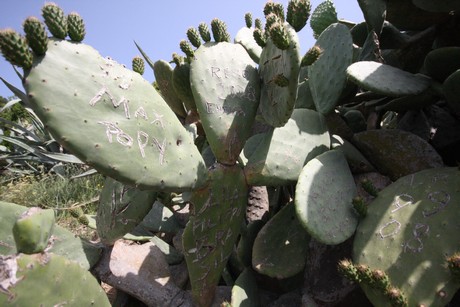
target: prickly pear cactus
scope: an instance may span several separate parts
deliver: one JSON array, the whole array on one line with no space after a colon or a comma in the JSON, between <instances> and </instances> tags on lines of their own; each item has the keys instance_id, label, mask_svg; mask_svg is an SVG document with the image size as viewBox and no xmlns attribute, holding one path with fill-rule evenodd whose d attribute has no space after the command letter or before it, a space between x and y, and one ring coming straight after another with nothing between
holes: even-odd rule
<instances>
[{"instance_id":1,"label":"prickly pear cactus","mask_svg":"<svg viewBox=\"0 0 460 307\"><path fill-rule=\"evenodd\" d=\"M383 190L379 192L378 196L369 206L367 216L360 223L357 229L353 249L353 259L356 264L361 264L384 271L388 276L392 285L400 289L407 296L409 306L445 306L460 287L460 283L454 279L448 267L447 258L460 250L460 244L458 240L458 222L460 218L460 212L457 205L460 200L460 194L458 188L460 184L460 174L458 168L435 168L409 175L401 178ZM377 306L387 306L388 302L380 291L367 286L362 287L370 300Z\"/></svg>"},{"instance_id":2,"label":"prickly pear cactus","mask_svg":"<svg viewBox=\"0 0 460 307\"><path fill-rule=\"evenodd\" d=\"M298 37L296 32L289 23L285 22L283 26L287 36L289 44L288 48L284 50L278 49L271 39L268 39L266 45L263 49L260 58L259 65L260 75L262 82L261 90L260 107L264 120L269 124L275 127L282 127L289 119L294 108L297 95L297 90L301 59L299 42ZM288 83L281 83L276 80L283 80Z\"/></svg>"},{"instance_id":3,"label":"prickly pear cactus","mask_svg":"<svg viewBox=\"0 0 460 307\"><path fill-rule=\"evenodd\" d=\"M198 185L205 173L204 163L192 140L175 115L151 85L138 74L125 68L109 58L104 58L95 50L89 46L79 43L73 43L63 40L51 39L45 56L35 58L34 67L26 73L24 84L32 107L58 141L66 148L101 172L120 181L133 184L143 188L150 188L170 190L190 189Z\"/></svg>"},{"instance_id":4,"label":"prickly pear cactus","mask_svg":"<svg viewBox=\"0 0 460 307\"><path fill-rule=\"evenodd\" d=\"M239 165L227 166L217 164L210 168L209 180L206 186L193 192L191 203L193 207L192 215L183 235L183 243L184 253L188 268L192 288L192 292L195 302L198 306L210 306L223 270L238 238L241 226L244 221L248 190L242 170Z\"/></svg>"},{"instance_id":5,"label":"prickly pear cactus","mask_svg":"<svg viewBox=\"0 0 460 307\"><path fill-rule=\"evenodd\" d=\"M280 279L287 278L301 272L304 268L307 255L308 244L310 237L296 216L296 211L294 203L289 203L278 212L259 232L254 242L253 251L252 265L255 270L260 273L268 276Z\"/></svg>"},{"instance_id":6,"label":"prickly pear cactus","mask_svg":"<svg viewBox=\"0 0 460 307\"><path fill-rule=\"evenodd\" d=\"M358 218L353 209L352 204L352 200L357 194L356 187L351 173L344 155L341 151L334 150L330 150L309 161L302 170L296 186L295 203L297 215L302 224L311 236L322 243L331 245L341 243L352 236L358 224Z\"/></svg>"},{"instance_id":7,"label":"prickly pear cactus","mask_svg":"<svg viewBox=\"0 0 460 307\"><path fill-rule=\"evenodd\" d=\"M77 263L82 267L87 270L94 266L99 260L101 252L100 248L82 239L77 237L72 233L66 229L56 224L52 233L51 239L46 247L48 252L61 255ZM0 216L0 236L1 240L0 249L0 254L5 255L13 254L18 252L12 230L16 222L28 209L27 207L0 201L0 210L2 213Z\"/></svg>"},{"instance_id":8,"label":"prickly pear cactus","mask_svg":"<svg viewBox=\"0 0 460 307\"><path fill-rule=\"evenodd\" d=\"M134 187L125 185L110 178L107 178L102 189L96 219L98 235L103 243L111 245L117 240L121 238L139 224L150 211L157 195L156 192L147 190L143 191L139 190Z\"/></svg>"},{"instance_id":9,"label":"prickly pear cactus","mask_svg":"<svg viewBox=\"0 0 460 307\"><path fill-rule=\"evenodd\" d=\"M33 304L41 306L61 306L65 305L74 306L111 306L106 294L94 276L89 272L81 267L76 263L62 256L49 253L38 253L33 255L22 254L7 256L0 256L0 266L2 274L0 297L0 305L5 306L29 306Z\"/></svg>"},{"instance_id":10,"label":"prickly pear cactus","mask_svg":"<svg viewBox=\"0 0 460 307\"><path fill-rule=\"evenodd\" d=\"M223 42L221 43L207 43L201 46L195 53L195 58L191 61L190 74L190 80L194 98L208 141L217 160L221 163L229 165L234 165L246 141L249 137L259 103L259 76L255 64L241 45Z\"/></svg>"}]
</instances>

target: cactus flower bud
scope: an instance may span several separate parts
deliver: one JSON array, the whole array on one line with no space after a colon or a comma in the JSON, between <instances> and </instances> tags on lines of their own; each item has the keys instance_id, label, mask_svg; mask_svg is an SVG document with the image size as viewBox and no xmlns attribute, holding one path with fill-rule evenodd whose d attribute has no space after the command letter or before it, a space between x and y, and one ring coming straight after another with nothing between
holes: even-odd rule
<instances>
[{"instance_id":1,"label":"cactus flower bud","mask_svg":"<svg viewBox=\"0 0 460 307\"><path fill-rule=\"evenodd\" d=\"M378 195L378 190L371 181L367 179L363 179L361 182L361 184L364 190L370 195L374 197L377 197Z\"/></svg>"},{"instance_id":2,"label":"cactus flower bud","mask_svg":"<svg viewBox=\"0 0 460 307\"><path fill-rule=\"evenodd\" d=\"M211 22L211 30L213 34L214 40L217 42L230 42L230 36L227 31L227 28L226 23L216 18L214 18Z\"/></svg>"},{"instance_id":3,"label":"cactus flower bud","mask_svg":"<svg viewBox=\"0 0 460 307\"><path fill-rule=\"evenodd\" d=\"M204 42L210 42L211 40L211 35L208 27L206 23L200 23L198 27L198 28L200 35Z\"/></svg>"},{"instance_id":4,"label":"cactus flower bud","mask_svg":"<svg viewBox=\"0 0 460 307\"><path fill-rule=\"evenodd\" d=\"M62 9L54 3L50 2L45 4L42 8L42 15L47 26L52 35L57 38L61 39L65 39L67 35L67 19Z\"/></svg>"},{"instance_id":5,"label":"cactus flower bud","mask_svg":"<svg viewBox=\"0 0 460 307\"><path fill-rule=\"evenodd\" d=\"M309 0L292 0L288 2L287 14L286 18L288 23L294 28L297 33L305 26L310 15L311 5Z\"/></svg>"},{"instance_id":6,"label":"cactus flower bud","mask_svg":"<svg viewBox=\"0 0 460 307\"><path fill-rule=\"evenodd\" d=\"M67 19L68 27L68 34L72 41L81 42L84 38L86 34L85 30L85 26L83 20L79 14L75 12L73 12L68 15Z\"/></svg>"},{"instance_id":7,"label":"cactus flower bud","mask_svg":"<svg viewBox=\"0 0 460 307\"><path fill-rule=\"evenodd\" d=\"M261 19L257 18L256 20L255 18L254 25L256 29L258 29L262 30L263 29L263 25Z\"/></svg>"},{"instance_id":8,"label":"cactus flower bud","mask_svg":"<svg viewBox=\"0 0 460 307\"><path fill-rule=\"evenodd\" d=\"M23 68L28 69L32 67L33 60L33 56L30 50L25 38L12 29L5 29L0 31L0 50L6 60L12 64Z\"/></svg>"},{"instance_id":9,"label":"cactus flower bud","mask_svg":"<svg viewBox=\"0 0 460 307\"><path fill-rule=\"evenodd\" d=\"M350 280L354 282L359 283L360 281L357 271L351 260L347 259L344 259L338 262L338 270L341 275Z\"/></svg>"},{"instance_id":10,"label":"cactus flower bud","mask_svg":"<svg viewBox=\"0 0 460 307\"><path fill-rule=\"evenodd\" d=\"M45 25L41 22L35 17L31 16L26 19L23 24L23 28L29 45L34 52L38 55L43 55L47 52L48 37L46 31Z\"/></svg>"},{"instance_id":11,"label":"cactus flower bud","mask_svg":"<svg viewBox=\"0 0 460 307\"><path fill-rule=\"evenodd\" d=\"M186 35L192 45L196 48L198 48L201 44L201 40L199 32L194 28L192 27L190 27L187 31Z\"/></svg>"},{"instance_id":12,"label":"cactus flower bud","mask_svg":"<svg viewBox=\"0 0 460 307\"><path fill-rule=\"evenodd\" d=\"M265 47L266 43L265 35L263 33L261 29L257 28L255 28L253 34L253 36L257 44L261 47Z\"/></svg>"},{"instance_id":13,"label":"cactus flower bud","mask_svg":"<svg viewBox=\"0 0 460 307\"><path fill-rule=\"evenodd\" d=\"M389 288L390 287L390 283L389 279L387 275L384 271L376 269L378 270L372 270L372 282L373 280L372 286L376 288L381 290L385 290Z\"/></svg>"},{"instance_id":14,"label":"cactus flower bud","mask_svg":"<svg viewBox=\"0 0 460 307\"><path fill-rule=\"evenodd\" d=\"M408 303L407 299L400 289L399 289L395 287L389 287L385 292L385 294L391 302L392 306L401 307L407 307Z\"/></svg>"},{"instance_id":15,"label":"cactus flower bud","mask_svg":"<svg viewBox=\"0 0 460 307\"><path fill-rule=\"evenodd\" d=\"M142 75L144 74L145 66L144 59L138 56L137 56L132 59L132 67L133 71L134 71Z\"/></svg>"}]
</instances>

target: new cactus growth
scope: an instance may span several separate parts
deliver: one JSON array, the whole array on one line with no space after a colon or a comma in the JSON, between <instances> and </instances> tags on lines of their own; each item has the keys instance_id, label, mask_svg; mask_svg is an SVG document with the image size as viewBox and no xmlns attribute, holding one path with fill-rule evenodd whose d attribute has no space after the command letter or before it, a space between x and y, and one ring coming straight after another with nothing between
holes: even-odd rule
<instances>
[{"instance_id":1,"label":"new cactus growth","mask_svg":"<svg viewBox=\"0 0 460 307\"><path fill-rule=\"evenodd\" d=\"M187 31L187 33L186 34L188 39L195 48L198 48L201 44L201 38L198 30L192 27L190 27Z\"/></svg>"},{"instance_id":2,"label":"new cactus growth","mask_svg":"<svg viewBox=\"0 0 460 307\"><path fill-rule=\"evenodd\" d=\"M319 46L314 46L310 48L303 57L301 62L301 66L309 66L313 64L320 56L323 51L322 50Z\"/></svg>"},{"instance_id":3,"label":"new cactus growth","mask_svg":"<svg viewBox=\"0 0 460 307\"><path fill-rule=\"evenodd\" d=\"M455 279L460 280L460 253L456 253L446 259L448 264L448 267Z\"/></svg>"},{"instance_id":4,"label":"new cactus growth","mask_svg":"<svg viewBox=\"0 0 460 307\"><path fill-rule=\"evenodd\" d=\"M25 69L29 69L32 65L33 57L32 52L30 51L25 38L12 29L4 29L0 31L0 50L3 55L7 61L14 65L21 67Z\"/></svg>"},{"instance_id":5,"label":"new cactus growth","mask_svg":"<svg viewBox=\"0 0 460 307\"><path fill-rule=\"evenodd\" d=\"M50 239L54 226L55 220L54 211L50 209L43 210L39 208L34 207L23 213L17 220L13 227L13 233L17 249L19 253L31 254L43 252L48 245L48 240Z\"/></svg>"},{"instance_id":6,"label":"new cactus growth","mask_svg":"<svg viewBox=\"0 0 460 307\"><path fill-rule=\"evenodd\" d=\"M44 24L38 20L38 18L31 16L26 19L23 24L23 28L26 35L27 42L36 55L41 55L45 54L46 50L47 50L48 38Z\"/></svg>"},{"instance_id":7,"label":"new cactus growth","mask_svg":"<svg viewBox=\"0 0 460 307\"><path fill-rule=\"evenodd\" d=\"M227 28L226 23L216 18L211 21L211 29L215 42L230 42L230 36L228 32L227 33Z\"/></svg>"},{"instance_id":8,"label":"new cactus growth","mask_svg":"<svg viewBox=\"0 0 460 307\"><path fill-rule=\"evenodd\" d=\"M208 27L206 23L200 23L198 27L198 30L203 41L206 42L210 42L211 40L211 34Z\"/></svg>"},{"instance_id":9,"label":"new cactus growth","mask_svg":"<svg viewBox=\"0 0 460 307\"><path fill-rule=\"evenodd\" d=\"M310 15L311 5L309 0L291 0L288 4L286 18L287 22L292 25L294 29L298 32L305 26Z\"/></svg>"},{"instance_id":10,"label":"new cactus growth","mask_svg":"<svg viewBox=\"0 0 460 307\"><path fill-rule=\"evenodd\" d=\"M79 14L75 12L71 12L67 17L68 34L71 40L77 42L82 42L86 34L85 25L83 20Z\"/></svg>"},{"instance_id":11,"label":"new cactus growth","mask_svg":"<svg viewBox=\"0 0 460 307\"><path fill-rule=\"evenodd\" d=\"M48 29L55 38L61 39L65 39L67 35L68 31L67 19L62 9L53 2L47 2L42 8L42 15L44 19L46 26L47 24Z\"/></svg>"}]
</instances>

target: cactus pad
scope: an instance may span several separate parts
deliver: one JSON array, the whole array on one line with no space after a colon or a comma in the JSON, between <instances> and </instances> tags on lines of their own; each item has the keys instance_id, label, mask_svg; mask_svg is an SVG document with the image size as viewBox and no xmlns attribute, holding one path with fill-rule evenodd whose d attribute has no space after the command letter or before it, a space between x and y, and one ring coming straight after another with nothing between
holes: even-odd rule
<instances>
[{"instance_id":1,"label":"cactus pad","mask_svg":"<svg viewBox=\"0 0 460 307\"><path fill-rule=\"evenodd\" d=\"M329 26L334 23L338 23L337 13L333 1L327 0L318 5L312 13L310 21L310 25L313 31L313 37L318 38L323 31Z\"/></svg>"},{"instance_id":2,"label":"cactus pad","mask_svg":"<svg viewBox=\"0 0 460 307\"><path fill-rule=\"evenodd\" d=\"M347 72L349 79L361 87L376 93L393 97L398 97L406 95L413 95L421 93L429 87L430 83L429 78L424 77L419 75L415 75L397 68L388 65L370 61L361 61L353 64L348 67Z\"/></svg>"},{"instance_id":3,"label":"cactus pad","mask_svg":"<svg viewBox=\"0 0 460 307\"><path fill-rule=\"evenodd\" d=\"M259 232L254 242L253 251L252 265L255 270L260 273L274 278L283 279L293 276L300 272L304 269L308 246L310 237L296 216L295 204L289 203L284 207L271 219L262 228Z\"/></svg>"},{"instance_id":4,"label":"cactus pad","mask_svg":"<svg viewBox=\"0 0 460 307\"><path fill-rule=\"evenodd\" d=\"M343 153L335 150L330 150L309 161L303 169L300 175L296 186L295 201L297 216L303 225L313 238L323 243L332 245L341 243L353 235L358 223L358 216L353 212L352 200L357 194L355 183Z\"/></svg>"},{"instance_id":5,"label":"cactus pad","mask_svg":"<svg viewBox=\"0 0 460 307\"><path fill-rule=\"evenodd\" d=\"M277 128L270 132L253 136L249 139L245 148L244 153L248 160L245 169L245 174L249 185L262 186L267 185L271 186L280 185L285 185L296 181L303 167L308 161L327 150L330 146L330 139L326 124L322 115L315 111L304 109L295 109L291 118L284 127Z\"/></svg>"},{"instance_id":6,"label":"cactus pad","mask_svg":"<svg viewBox=\"0 0 460 307\"><path fill-rule=\"evenodd\" d=\"M296 101L301 58L297 32L287 23L283 23L284 27L288 36L290 44L286 50L281 50L277 48L271 39L268 39L266 44L262 51L259 64L260 76L262 80L260 108L261 112L264 119L267 123L275 127L281 127L287 122L291 115ZM289 81L288 87L280 87L273 80L280 75L284 77Z\"/></svg>"},{"instance_id":7,"label":"cactus pad","mask_svg":"<svg viewBox=\"0 0 460 307\"><path fill-rule=\"evenodd\" d=\"M352 63L353 57L353 43L351 35L347 27L340 24L333 24L323 31L319 37L315 45L319 47L322 52L318 59L308 68L309 84L314 102L317 111L323 114L327 114L333 111L345 86L347 79L346 71L348 66Z\"/></svg>"},{"instance_id":8,"label":"cactus pad","mask_svg":"<svg viewBox=\"0 0 460 307\"><path fill-rule=\"evenodd\" d=\"M460 245L458 239L458 222L460 218L460 212L457 205L460 200L460 194L458 188L460 184L460 176L457 168L437 168L423 171L403 177L379 192L378 196L369 206L367 217L361 221L354 240L353 253L354 262L384 271L388 276L392 285L399 288L407 297L409 306L445 306L460 287L460 283L455 280L450 272L446 258L460 250ZM377 306L386 306L387 301L379 291L363 286L364 290L369 299Z\"/></svg>"},{"instance_id":9,"label":"cactus pad","mask_svg":"<svg viewBox=\"0 0 460 307\"><path fill-rule=\"evenodd\" d=\"M112 244L117 240L121 238L139 224L150 211L156 198L156 193L148 190L141 191L132 187L126 186L110 178L107 178L102 189L96 219L98 235L103 243L108 244Z\"/></svg>"},{"instance_id":10,"label":"cactus pad","mask_svg":"<svg viewBox=\"0 0 460 307\"><path fill-rule=\"evenodd\" d=\"M259 77L256 66L240 44L222 43L207 43L201 46L195 53L195 59L191 62L190 78L193 94L208 141L214 154L219 162L230 165L235 163L243 147L246 140L250 135L252 125L254 121L259 101Z\"/></svg>"},{"instance_id":11,"label":"cactus pad","mask_svg":"<svg viewBox=\"0 0 460 307\"><path fill-rule=\"evenodd\" d=\"M2 290L0 293L0 306L29 306L33 305L40 306L111 306L106 294L94 276L89 272L81 267L76 263L60 255L44 253L30 255L22 254L15 256L0 256L0 266L2 270Z\"/></svg>"},{"instance_id":12,"label":"cactus pad","mask_svg":"<svg viewBox=\"0 0 460 307\"><path fill-rule=\"evenodd\" d=\"M241 225L244 221L248 190L240 165L235 165L230 167L217 164L211 167L208 184L203 188L193 192L191 203L193 207L193 214L184 231L183 238L184 253L192 286L192 292L195 302L198 306L210 306L213 297L222 272L233 249L239 234Z\"/></svg>"},{"instance_id":13,"label":"cactus pad","mask_svg":"<svg viewBox=\"0 0 460 307\"><path fill-rule=\"evenodd\" d=\"M36 66L28 72L24 85L31 104L34 110L58 142L67 149L102 173L117 180L146 188L177 190L193 188L206 170L203 161L190 136L164 101L150 84L139 75L108 58L103 58L96 50L84 44L58 40L50 40L46 56L35 59Z\"/></svg>"}]
</instances>

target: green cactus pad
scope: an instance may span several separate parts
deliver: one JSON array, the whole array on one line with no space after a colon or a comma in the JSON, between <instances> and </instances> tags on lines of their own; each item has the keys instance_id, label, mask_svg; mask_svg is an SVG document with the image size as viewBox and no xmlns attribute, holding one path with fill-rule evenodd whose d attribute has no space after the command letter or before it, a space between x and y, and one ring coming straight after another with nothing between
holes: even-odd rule
<instances>
[{"instance_id":1,"label":"green cactus pad","mask_svg":"<svg viewBox=\"0 0 460 307\"><path fill-rule=\"evenodd\" d=\"M82 160L93 166L102 173L119 181L136 185L143 188L172 190L177 191L192 188L199 184L206 171L203 160L192 140L175 115L153 87L137 73L125 68L111 59L100 56L98 52L89 46L83 44L57 40L50 40L46 56L35 59L35 65L26 76L24 85L31 104L34 110L58 142Z\"/></svg>"},{"instance_id":2,"label":"green cactus pad","mask_svg":"<svg viewBox=\"0 0 460 307\"><path fill-rule=\"evenodd\" d=\"M460 218L460 212L457 205L460 200L460 177L458 168L437 168L423 171L403 177L379 192L378 196L369 206L367 217L361 221L355 236L353 250L353 258L355 263L368 265L370 268L384 271L388 276L392 285L399 288L407 297L409 306L446 306L460 286L459 282L455 281L448 268L446 257L453 254L460 249L460 243L458 239L458 222ZM388 302L380 292L369 287L362 286L367 296L375 306L388 306Z\"/></svg>"},{"instance_id":3,"label":"green cactus pad","mask_svg":"<svg viewBox=\"0 0 460 307\"><path fill-rule=\"evenodd\" d=\"M2 291L0 291L0 306L6 306L111 306L106 294L94 276L89 272L81 267L76 263L62 256L53 254L43 253L30 255L22 254L15 256L0 256L0 263L2 267Z\"/></svg>"},{"instance_id":4,"label":"green cactus pad","mask_svg":"<svg viewBox=\"0 0 460 307\"><path fill-rule=\"evenodd\" d=\"M78 237L69 231L58 225L55 225L48 251L63 256L76 262L82 267L88 270L95 264L97 263L100 257L100 249ZM5 255L12 254L17 252L13 236L12 229L16 220L29 208L11 203L3 202L0 201L0 210L2 213L0 216L0 254Z\"/></svg>"},{"instance_id":5,"label":"green cactus pad","mask_svg":"<svg viewBox=\"0 0 460 307\"><path fill-rule=\"evenodd\" d=\"M253 272L250 268L245 268L242 273L238 276L232 289L231 300L231 306L247 307L251 307L260 306L260 301L259 294L256 277Z\"/></svg>"},{"instance_id":6,"label":"green cactus pad","mask_svg":"<svg viewBox=\"0 0 460 307\"><path fill-rule=\"evenodd\" d=\"M406 95L413 95L418 94L426 90L430 84L429 78L424 77L420 75L415 75L397 68L388 65L370 61L361 61L350 65L347 70L347 74L351 81L352 81L364 89L380 94L392 97L398 97Z\"/></svg>"},{"instance_id":7,"label":"green cactus pad","mask_svg":"<svg viewBox=\"0 0 460 307\"><path fill-rule=\"evenodd\" d=\"M413 4L423 10L431 12L445 12L447 13L460 10L460 4L458 1L454 0L439 0L435 1L425 0L412 0Z\"/></svg>"},{"instance_id":8,"label":"green cactus pad","mask_svg":"<svg viewBox=\"0 0 460 307\"><path fill-rule=\"evenodd\" d=\"M389 176L393 181L401 177L427 168L440 167L443 165L442 159L432 146L426 141L414 134L402 130L381 129L377 130L368 130L354 135L353 143L368 160L383 174Z\"/></svg>"},{"instance_id":9,"label":"green cactus pad","mask_svg":"<svg viewBox=\"0 0 460 307\"><path fill-rule=\"evenodd\" d=\"M23 24L23 28L26 35L27 42L36 55L44 55L47 49L48 38L44 24L39 20L35 17L31 16L26 19Z\"/></svg>"},{"instance_id":10,"label":"green cactus pad","mask_svg":"<svg viewBox=\"0 0 460 307\"><path fill-rule=\"evenodd\" d=\"M346 240L352 236L358 224L358 217L354 212L352 204L352 199L356 196L357 192L353 177L351 173L344 155L341 151L331 150L318 156L307 163L300 174L296 187L295 200L296 211L298 218L313 238L325 244L336 245Z\"/></svg>"},{"instance_id":11,"label":"green cactus pad","mask_svg":"<svg viewBox=\"0 0 460 307\"><path fill-rule=\"evenodd\" d=\"M259 100L259 78L256 66L240 44L222 43L207 43L201 46L195 53L195 59L191 62L190 80L194 98L209 143L215 156L219 162L230 165L234 164L251 132L251 128L255 118Z\"/></svg>"},{"instance_id":12,"label":"green cactus pad","mask_svg":"<svg viewBox=\"0 0 460 307\"><path fill-rule=\"evenodd\" d=\"M352 63L353 57L353 41L349 30L345 25L339 24L333 24L323 31L319 37L315 45L322 49L321 56L308 68L309 84L312 95L317 111L323 114L327 114L333 111L345 86L347 79L346 69Z\"/></svg>"},{"instance_id":13,"label":"green cactus pad","mask_svg":"<svg viewBox=\"0 0 460 307\"><path fill-rule=\"evenodd\" d=\"M460 47L443 47L445 48L440 48L430 51L425 58L424 67L429 75L438 81L443 82L447 77L460 68Z\"/></svg>"},{"instance_id":14,"label":"green cactus pad","mask_svg":"<svg viewBox=\"0 0 460 307\"><path fill-rule=\"evenodd\" d=\"M178 221L171 210L163 205L160 201L155 201L151 209L139 225L135 228L133 232L136 232L136 229L140 228L144 231L147 231L151 233L156 233L160 232L167 233L176 233L182 229Z\"/></svg>"},{"instance_id":15,"label":"green cactus pad","mask_svg":"<svg viewBox=\"0 0 460 307\"><path fill-rule=\"evenodd\" d=\"M241 229L241 225L244 221L248 190L241 167L236 165L230 167L217 164L210 168L209 181L204 188L194 191L191 200L193 212L183 234L183 246L192 288L192 293L196 306L210 306L222 272L233 249Z\"/></svg>"},{"instance_id":16,"label":"green cactus pad","mask_svg":"<svg viewBox=\"0 0 460 307\"><path fill-rule=\"evenodd\" d=\"M316 40L324 30L332 24L338 22L337 13L333 1L327 0L318 5L312 13L310 21L310 25L313 31L313 35Z\"/></svg>"},{"instance_id":17,"label":"green cactus pad","mask_svg":"<svg viewBox=\"0 0 460 307\"><path fill-rule=\"evenodd\" d=\"M240 44L244 47L251 58L254 62L258 64L259 62L262 49L259 44L255 41L254 36L254 29L245 27L242 27L237 33L234 39L234 42Z\"/></svg>"},{"instance_id":18,"label":"green cactus pad","mask_svg":"<svg viewBox=\"0 0 460 307\"><path fill-rule=\"evenodd\" d=\"M297 33L288 23L284 23L284 27L287 33L290 43L288 49L284 50L278 49L272 41L268 38L266 45L263 49L260 58L259 66L260 76L262 80L260 105L260 109L263 117L266 122L274 127L281 127L287 122L291 115L296 101L301 58ZM289 82L288 86L284 87L278 86L274 81L275 77L280 75L284 76Z\"/></svg>"},{"instance_id":19,"label":"green cactus pad","mask_svg":"<svg viewBox=\"0 0 460 307\"><path fill-rule=\"evenodd\" d=\"M367 27L370 30L374 30L379 37L385 20L386 12L386 4L384 0L369 1L367 0L358 0L359 5L362 11L366 21ZM366 33L367 35L367 30Z\"/></svg>"},{"instance_id":20,"label":"green cactus pad","mask_svg":"<svg viewBox=\"0 0 460 307\"><path fill-rule=\"evenodd\" d=\"M248 159L245 169L245 174L249 185L262 186L266 185L270 186L281 185L285 185L296 181L304 165L310 160L330 148L330 139L326 124L322 115L314 111L306 109L295 109L291 117L284 127L274 129L273 131L260 135L255 135L248 140L248 145L243 152ZM253 142L257 140L258 146Z\"/></svg>"},{"instance_id":21,"label":"green cactus pad","mask_svg":"<svg viewBox=\"0 0 460 307\"><path fill-rule=\"evenodd\" d=\"M460 115L460 100L459 96L460 92L460 69L453 73L447 78L443 84L443 91L447 102L450 107L455 113L455 114Z\"/></svg>"},{"instance_id":22,"label":"green cactus pad","mask_svg":"<svg viewBox=\"0 0 460 307\"><path fill-rule=\"evenodd\" d=\"M259 232L254 242L253 251L252 265L255 270L260 273L274 278L283 279L293 276L300 272L304 269L310 237L296 216L296 211L294 203L289 203L284 207L271 219L262 228Z\"/></svg>"},{"instance_id":23,"label":"green cactus pad","mask_svg":"<svg viewBox=\"0 0 460 307\"><path fill-rule=\"evenodd\" d=\"M127 186L110 178L107 178L102 189L96 219L98 235L103 243L111 245L117 240L121 238L127 233L134 229L144 218L149 213L156 198L157 193L149 190L141 191L133 187Z\"/></svg>"},{"instance_id":24,"label":"green cactus pad","mask_svg":"<svg viewBox=\"0 0 460 307\"><path fill-rule=\"evenodd\" d=\"M343 152L346 158L350 168L351 172L355 174L359 173L363 173L374 172L375 170L374 166L367 160L364 156L355 146L345 139L337 135L332 135L331 139L332 141L331 148L338 150Z\"/></svg>"},{"instance_id":25,"label":"green cactus pad","mask_svg":"<svg viewBox=\"0 0 460 307\"><path fill-rule=\"evenodd\" d=\"M153 71L154 70L155 79L159 87L162 96L166 102L170 107L174 113L180 117L185 118L187 114L185 110L182 102L175 92L173 85L172 77L173 73L173 69L169 63L163 60L159 60L154 63Z\"/></svg>"},{"instance_id":26,"label":"green cactus pad","mask_svg":"<svg viewBox=\"0 0 460 307\"><path fill-rule=\"evenodd\" d=\"M55 221L55 217L54 210L50 209L45 210L35 207L33 207L22 214L16 221L13 227L13 234L16 244L17 251L21 253L30 254L43 252L47 246L53 230Z\"/></svg>"},{"instance_id":27,"label":"green cactus pad","mask_svg":"<svg viewBox=\"0 0 460 307\"><path fill-rule=\"evenodd\" d=\"M196 111L196 105L190 83L190 64L186 62L183 62L176 65L173 71L172 81L174 90L176 94L182 101L187 111L193 110Z\"/></svg>"}]
</instances>

